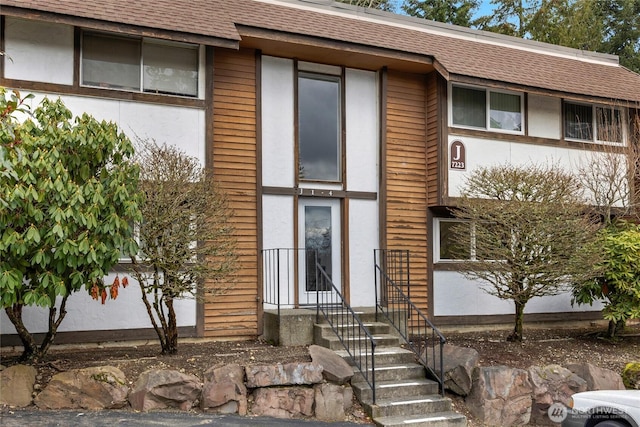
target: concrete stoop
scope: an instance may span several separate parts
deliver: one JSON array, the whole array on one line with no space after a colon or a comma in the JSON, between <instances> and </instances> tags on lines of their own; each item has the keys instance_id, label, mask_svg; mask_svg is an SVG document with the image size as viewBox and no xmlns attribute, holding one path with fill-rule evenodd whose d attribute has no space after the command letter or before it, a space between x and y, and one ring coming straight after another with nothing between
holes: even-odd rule
<instances>
[{"instance_id":1,"label":"concrete stoop","mask_svg":"<svg viewBox=\"0 0 640 427\"><path fill-rule=\"evenodd\" d=\"M376 404L372 403L372 389L356 368L351 384L356 396L377 426L391 427L395 426L462 427L467 425L466 417L453 411L450 399L439 395L437 382L427 379L424 367L416 362L415 355L410 351L400 347L400 338L391 332L389 324L366 320L364 324L373 336L377 344L375 355L376 391ZM347 361L352 364L351 358L330 326L326 324L315 324L314 329L314 340L316 344L333 350ZM363 344L357 348L367 348Z\"/></svg>"}]
</instances>

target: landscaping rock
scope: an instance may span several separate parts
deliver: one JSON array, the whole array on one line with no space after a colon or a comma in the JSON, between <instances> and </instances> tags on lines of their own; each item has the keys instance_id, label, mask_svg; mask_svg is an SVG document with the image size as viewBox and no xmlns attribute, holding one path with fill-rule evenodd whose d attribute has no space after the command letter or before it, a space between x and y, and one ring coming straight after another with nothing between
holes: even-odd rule
<instances>
[{"instance_id":1,"label":"landscaping rock","mask_svg":"<svg viewBox=\"0 0 640 427\"><path fill-rule=\"evenodd\" d=\"M314 386L315 398L315 415L317 419L327 421L343 421L346 416L346 412L351 408L352 404L353 392L350 386L345 386L329 383L322 383Z\"/></svg>"},{"instance_id":2,"label":"landscaping rock","mask_svg":"<svg viewBox=\"0 0 640 427\"><path fill-rule=\"evenodd\" d=\"M621 376L616 372L611 370L598 367L588 363L566 365L565 367L578 376L585 380L587 384L587 390L591 391L596 390L623 390L625 387Z\"/></svg>"},{"instance_id":3,"label":"landscaping rock","mask_svg":"<svg viewBox=\"0 0 640 427\"><path fill-rule=\"evenodd\" d=\"M313 362L306 362L304 363L295 363L271 365L260 365L248 366L245 368L247 381L247 387L251 388L266 387L285 385L311 385L323 382L323 367L317 363Z\"/></svg>"},{"instance_id":4,"label":"landscaping rock","mask_svg":"<svg viewBox=\"0 0 640 427\"><path fill-rule=\"evenodd\" d=\"M0 373L0 405L6 405L14 407L24 407L29 406L32 402L32 394L34 390L34 386L36 379L37 371L33 366L23 365L15 365L1 370Z\"/></svg>"},{"instance_id":5,"label":"landscaping rock","mask_svg":"<svg viewBox=\"0 0 640 427\"><path fill-rule=\"evenodd\" d=\"M188 410L195 406L196 402L200 395L202 390L202 384L196 376L184 374L174 370L150 370L142 373L138 379L129 397L129 402L134 410L143 411L148 411L156 409L175 408L183 410Z\"/></svg>"},{"instance_id":6,"label":"landscaping rock","mask_svg":"<svg viewBox=\"0 0 640 427\"><path fill-rule=\"evenodd\" d=\"M216 368L212 368L205 372L204 377L204 384L202 392L201 408L206 411L225 414L236 413L243 415L247 415L247 390L244 384L244 370L239 364L233 364Z\"/></svg>"},{"instance_id":7,"label":"landscaping rock","mask_svg":"<svg viewBox=\"0 0 640 427\"><path fill-rule=\"evenodd\" d=\"M479 355L475 349L446 344L443 346L444 370L444 382L445 388L456 394L463 396L467 396L471 390L472 384L472 374L478 363ZM440 354L436 351L435 362L436 369L438 369L440 361Z\"/></svg>"},{"instance_id":8,"label":"landscaping rock","mask_svg":"<svg viewBox=\"0 0 640 427\"><path fill-rule=\"evenodd\" d=\"M505 366L477 367L473 373L473 384L470 392L465 401L469 410L485 425L491 425L510 426L527 424L530 420L532 399L531 394L533 389L528 377L527 371L520 369L516 369Z\"/></svg>"},{"instance_id":9,"label":"landscaping rock","mask_svg":"<svg viewBox=\"0 0 640 427\"><path fill-rule=\"evenodd\" d=\"M311 388L301 387L290 387L288 388L258 388L253 392L254 402L251 411L253 415L260 416L270 416L278 418L298 418L304 415L308 417L313 415L314 398L315 391Z\"/></svg>"},{"instance_id":10,"label":"landscaping rock","mask_svg":"<svg viewBox=\"0 0 640 427\"><path fill-rule=\"evenodd\" d=\"M582 392L587 390L587 382L569 370L559 365L548 365L543 367L533 366L529 368L529 375L533 388L533 403L531 417L531 423L538 425L555 425L548 417L548 409L554 403L561 403L568 406L571 395L578 392Z\"/></svg>"},{"instance_id":11,"label":"landscaping rock","mask_svg":"<svg viewBox=\"0 0 640 427\"><path fill-rule=\"evenodd\" d=\"M54 375L42 392L37 395L33 402L41 409L84 409L95 410L124 408L127 404L127 395L129 390L125 376L120 369L110 366L88 368L72 370Z\"/></svg>"},{"instance_id":12,"label":"landscaping rock","mask_svg":"<svg viewBox=\"0 0 640 427\"><path fill-rule=\"evenodd\" d=\"M640 390L640 362L632 362L625 365L622 375L623 382L626 388L632 389L636 389Z\"/></svg>"},{"instance_id":13,"label":"landscaping rock","mask_svg":"<svg viewBox=\"0 0 640 427\"><path fill-rule=\"evenodd\" d=\"M353 369L344 359L331 350L317 345L311 345L309 348L309 352L313 362L319 364L323 369L323 377L327 380L339 384L344 384L348 382L354 374Z\"/></svg>"}]
</instances>

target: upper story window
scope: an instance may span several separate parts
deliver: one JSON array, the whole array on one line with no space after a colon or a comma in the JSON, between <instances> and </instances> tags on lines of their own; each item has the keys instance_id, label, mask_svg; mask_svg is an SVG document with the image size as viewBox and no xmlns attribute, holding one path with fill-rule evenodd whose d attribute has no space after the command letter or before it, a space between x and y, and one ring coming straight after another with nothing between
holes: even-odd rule
<instances>
[{"instance_id":1,"label":"upper story window","mask_svg":"<svg viewBox=\"0 0 640 427\"><path fill-rule=\"evenodd\" d=\"M88 86L173 95L198 97L199 50L197 46L181 43L167 42L144 38L123 37L99 33L84 32L82 40L82 84Z\"/></svg>"},{"instance_id":2,"label":"upper story window","mask_svg":"<svg viewBox=\"0 0 640 427\"><path fill-rule=\"evenodd\" d=\"M300 72L298 76L298 141L299 157L298 172L300 180L311 181L341 182L341 81L340 77L304 72Z\"/></svg>"},{"instance_id":3,"label":"upper story window","mask_svg":"<svg viewBox=\"0 0 640 427\"><path fill-rule=\"evenodd\" d=\"M453 126L467 127L516 133L523 133L523 95L516 93L492 91L491 90L452 85L451 90L451 106L450 117Z\"/></svg>"},{"instance_id":4,"label":"upper story window","mask_svg":"<svg viewBox=\"0 0 640 427\"><path fill-rule=\"evenodd\" d=\"M617 108L567 102L564 102L564 138L593 142L607 142L620 143L624 141L621 111Z\"/></svg>"}]
</instances>

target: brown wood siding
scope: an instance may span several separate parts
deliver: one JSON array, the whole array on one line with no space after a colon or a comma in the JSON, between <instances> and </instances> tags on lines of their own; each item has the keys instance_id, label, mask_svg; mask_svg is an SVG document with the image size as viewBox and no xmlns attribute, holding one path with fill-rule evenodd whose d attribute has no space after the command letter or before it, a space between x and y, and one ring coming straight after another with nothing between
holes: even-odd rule
<instances>
[{"instance_id":1,"label":"brown wood siding","mask_svg":"<svg viewBox=\"0 0 640 427\"><path fill-rule=\"evenodd\" d=\"M439 173L439 162L440 121L440 116L438 110L438 104L439 94L437 89L438 85L438 80L437 73L433 72L427 76L426 113L426 158L427 198L427 202L429 206L434 206L439 205L441 200L439 190L440 186Z\"/></svg>"},{"instance_id":2,"label":"brown wood siding","mask_svg":"<svg viewBox=\"0 0 640 427\"><path fill-rule=\"evenodd\" d=\"M229 51L217 49L214 54L213 115L213 169L216 180L225 191L234 214L232 221L236 231L239 266L234 285L226 294L206 299L204 313L204 337L233 338L254 337L258 335L258 289L257 168L256 109L256 62L254 50Z\"/></svg>"},{"instance_id":3,"label":"brown wood siding","mask_svg":"<svg viewBox=\"0 0 640 427\"><path fill-rule=\"evenodd\" d=\"M386 239L385 245L387 249L406 249L410 250L411 298L426 314L427 304L427 180L426 163L427 107L425 79L424 75L419 75L389 71L387 76L385 115L386 126L385 175L386 205L385 209L386 223L385 231Z\"/></svg>"}]
</instances>

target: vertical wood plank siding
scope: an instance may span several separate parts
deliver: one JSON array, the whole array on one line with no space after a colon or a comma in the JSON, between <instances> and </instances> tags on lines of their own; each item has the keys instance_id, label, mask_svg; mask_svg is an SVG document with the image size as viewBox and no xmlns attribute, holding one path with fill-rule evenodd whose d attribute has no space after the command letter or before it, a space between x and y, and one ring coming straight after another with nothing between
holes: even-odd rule
<instances>
[{"instance_id":1,"label":"vertical wood plank siding","mask_svg":"<svg viewBox=\"0 0 640 427\"><path fill-rule=\"evenodd\" d=\"M427 306L427 175L426 166L427 158L426 147L427 129L426 124L427 112L425 76L389 71L387 82L386 113L386 152L385 161L386 183L386 248L391 249L409 249L411 256L411 298L426 314Z\"/></svg>"},{"instance_id":2,"label":"vertical wood plank siding","mask_svg":"<svg viewBox=\"0 0 640 427\"><path fill-rule=\"evenodd\" d=\"M256 89L256 62L254 50L229 51L217 49L214 54L213 117L213 167L215 179L225 191L234 214L232 221L236 231L239 266L234 286L227 293L205 300L204 336L209 337L234 338L253 337L258 334L258 312L257 289L258 285L257 190Z\"/></svg>"}]
</instances>

